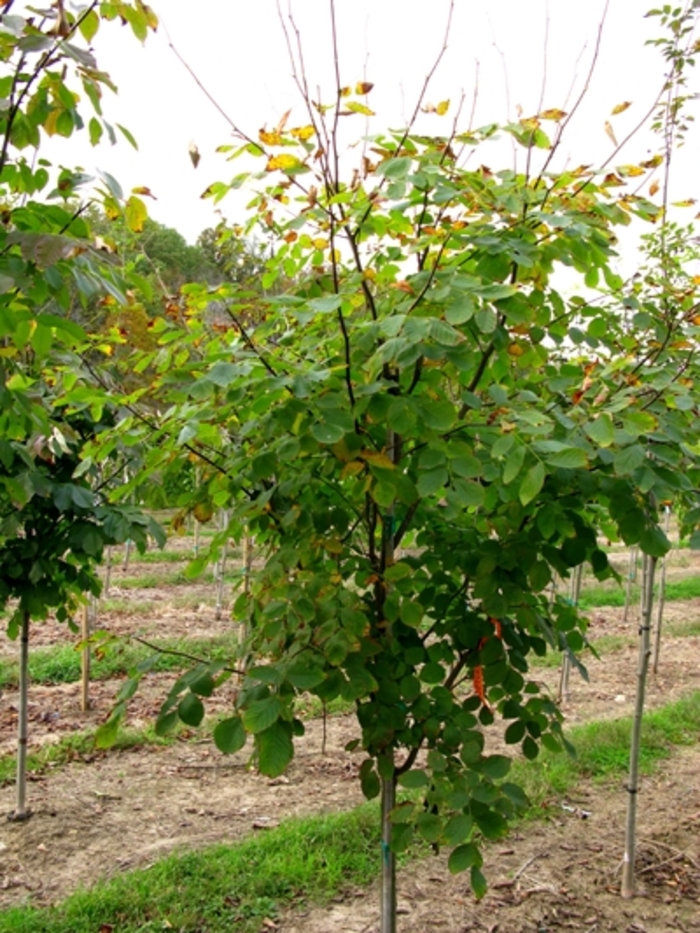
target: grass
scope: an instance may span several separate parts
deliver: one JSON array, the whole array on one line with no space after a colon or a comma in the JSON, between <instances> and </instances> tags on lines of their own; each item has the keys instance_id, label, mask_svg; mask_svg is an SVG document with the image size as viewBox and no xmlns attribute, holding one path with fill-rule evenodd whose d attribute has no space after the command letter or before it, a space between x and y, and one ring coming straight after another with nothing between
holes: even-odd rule
<instances>
[{"instance_id":1,"label":"grass","mask_svg":"<svg viewBox=\"0 0 700 933\"><path fill-rule=\"evenodd\" d=\"M38 910L22 908L0 913L0 933L94 933L105 926L123 933L154 933L162 930L258 933L264 920L276 917L279 907L322 901L351 885L369 885L380 867L376 807L364 807L351 812L289 821L276 828L232 846L223 846L163 859L150 868L116 878L89 891L73 895L56 908Z\"/></svg>"},{"instance_id":2,"label":"grass","mask_svg":"<svg viewBox=\"0 0 700 933\"><path fill-rule=\"evenodd\" d=\"M135 550L131 550L128 567L130 569L133 565L148 564L175 563L187 564L192 558L193 554L193 549L185 550L151 550L141 553ZM113 569L118 569L122 566L124 558L124 548L116 548L112 550L111 563Z\"/></svg>"},{"instance_id":3,"label":"grass","mask_svg":"<svg viewBox=\"0 0 700 933\"><path fill-rule=\"evenodd\" d=\"M0 914L0 933L91 933L106 928L124 933L151 933L168 929L214 933L258 933L266 918L273 920L284 910L302 907L311 902L326 903L352 886L366 886L376 878L380 865L376 803L334 815L289 820L274 829L241 842L163 859L148 869L132 872L73 895L54 908L15 908ZM551 796L569 793L583 777L618 778L626 774L631 718L586 724L570 730L569 737L577 749L577 757L545 754L535 762L515 761L510 778L523 786L531 800L530 819L546 814ZM675 747L695 744L700 736L700 691L646 715L643 736L642 773L649 773L659 761L668 758Z\"/></svg>"},{"instance_id":4,"label":"grass","mask_svg":"<svg viewBox=\"0 0 700 933\"><path fill-rule=\"evenodd\" d=\"M534 805L540 804L553 794L563 795L571 791L578 781L584 778L593 778L604 781L626 775L628 766L632 718L626 717L587 723L568 730L567 735L576 750L576 756L544 754L535 762L516 761L511 771L511 779L522 786ZM640 756L640 772L648 775L659 762L668 758L676 747L690 746L700 741L700 690L679 700L645 713L642 730L642 746Z\"/></svg>"},{"instance_id":5,"label":"grass","mask_svg":"<svg viewBox=\"0 0 700 933\"><path fill-rule=\"evenodd\" d=\"M79 681L81 676L81 654L72 645L57 645L47 648L37 648L30 652L29 665L29 678L32 683L70 683ZM136 642L119 641L106 646L101 656L93 657L91 665L91 680L103 680L125 675L139 663L155 653L150 649ZM237 644L236 634L228 634L209 638L154 641L165 653L168 649L214 660L223 660L231 656ZM179 670L192 665L191 661L179 655L163 653L157 658L153 671ZM15 688L18 682L18 663L14 660L0 660L0 688Z\"/></svg>"},{"instance_id":6,"label":"grass","mask_svg":"<svg viewBox=\"0 0 700 933\"><path fill-rule=\"evenodd\" d=\"M94 732L78 732L63 736L57 742L45 745L37 751L28 754L26 766L28 773L40 773L62 767L81 757L104 753L95 751ZM168 745L173 743L184 729L177 729L163 737L156 735L154 726L148 726L142 729L121 729L111 750L121 750L148 745ZM0 756L0 786L14 782L16 774L16 756L11 754Z\"/></svg>"},{"instance_id":7,"label":"grass","mask_svg":"<svg viewBox=\"0 0 700 933\"><path fill-rule=\"evenodd\" d=\"M579 600L579 607L584 610L589 610L604 606L613 607L623 607L625 603L625 586L588 585L583 588ZM665 597L667 602L678 600L688 600L700 597L700 577L696 576L673 580L666 580ZM640 587L635 583L631 589L631 605L638 605L640 597Z\"/></svg>"}]
</instances>

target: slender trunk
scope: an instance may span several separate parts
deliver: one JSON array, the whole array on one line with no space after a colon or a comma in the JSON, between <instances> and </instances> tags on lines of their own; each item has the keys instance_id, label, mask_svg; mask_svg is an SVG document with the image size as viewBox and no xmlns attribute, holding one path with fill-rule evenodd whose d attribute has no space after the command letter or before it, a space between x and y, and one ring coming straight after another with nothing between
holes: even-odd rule
<instances>
[{"instance_id":1,"label":"slender trunk","mask_svg":"<svg viewBox=\"0 0 700 933\"><path fill-rule=\"evenodd\" d=\"M396 778L393 748L384 751L385 762L379 761L379 769L381 780L381 833L382 865L380 899L381 933L396 933L396 857L391 847L392 839L392 827L390 816L396 805ZM384 573L395 562L394 529L395 508L393 502L382 517L382 569ZM396 463L399 458L399 440L393 430L389 429L387 433L387 447L390 458ZM391 638L391 625L387 625L384 637Z\"/></svg>"},{"instance_id":2,"label":"slender trunk","mask_svg":"<svg viewBox=\"0 0 700 933\"><path fill-rule=\"evenodd\" d=\"M632 585L636 578L637 559L638 549L636 545L630 548L627 580L626 582L625 603L623 617L623 622L627 622L631 600Z\"/></svg>"},{"instance_id":3,"label":"slender trunk","mask_svg":"<svg viewBox=\"0 0 700 933\"><path fill-rule=\"evenodd\" d=\"M665 603L665 595L666 575L667 559L665 556L661 561L657 602L656 621L654 636L653 665L652 669L655 676L658 672L661 640L661 633ZM666 505L664 526L667 536L670 529L670 508Z\"/></svg>"},{"instance_id":4,"label":"slender trunk","mask_svg":"<svg viewBox=\"0 0 700 933\"><path fill-rule=\"evenodd\" d=\"M194 519L194 556L196 559L199 555L200 545L200 524L196 517ZM195 471L195 493L197 490L201 481L201 472L198 467Z\"/></svg>"},{"instance_id":5,"label":"slender trunk","mask_svg":"<svg viewBox=\"0 0 700 933\"><path fill-rule=\"evenodd\" d=\"M26 806L26 763L28 739L28 675L29 633L30 619L29 612L25 610L22 614L20 641L19 700L18 723L18 745L16 783L17 794L15 811L11 814L11 818L16 821L25 821L31 816L31 811Z\"/></svg>"},{"instance_id":6,"label":"slender trunk","mask_svg":"<svg viewBox=\"0 0 700 933\"><path fill-rule=\"evenodd\" d=\"M84 713L88 712L90 708L89 688L90 680L90 649L89 645L90 629L90 616L89 603L86 602L82 609L81 622L81 640L83 644L81 656L81 711Z\"/></svg>"},{"instance_id":7,"label":"slender trunk","mask_svg":"<svg viewBox=\"0 0 700 933\"><path fill-rule=\"evenodd\" d=\"M251 588L252 560L253 551L251 538L247 526L244 531L242 546L243 575L242 582L242 592L246 598L250 596ZM247 624L244 620L240 626L240 643L244 642L248 636Z\"/></svg>"},{"instance_id":8,"label":"slender trunk","mask_svg":"<svg viewBox=\"0 0 700 933\"><path fill-rule=\"evenodd\" d=\"M111 583L112 559L112 547L108 546L106 549L105 573L102 593L106 599L108 597Z\"/></svg>"},{"instance_id":9,"label":"slender trunk","mask_svg":"<svg viewBox=\"0 0 700 933\"><path fill-rule=\"evenodd\" d=\"M562 653L562 662L558 695L558 702L560 703L565 699L570 700L569 682L571 665L569 652L567 650ZM572 606L577 607L579 600L582 581L583 563L574 568L569 581L569 601Z\"/></svg>"},{"instance_id":10,"label":"slender trunk","mask_svg":"<svg viewBox=\"0 0 700 933\"><path fill-rule=\"evenodd\" d=\"M128 538L125 544L124 558L122 568L124 572L128 571L131 552L132 546L132 542Z\"/></svg>"},{"instance_id":11,"label":"slender trunk","mask_svg":"<svg viewBox=\"0 0 700 933\"><path fill-rule=\"evenodd\" d=\"M217 592L215 614L216 620L220 620L222 616L223 610L224 579L227 554L227 541L225 541L222 548L221 554L216 565L216 576ZM228 512L224 510L220 514L220 522L222 528L228 528Z\"/></svg>"},{"instance_id":12,"label":"slender trunk","mask_svg":"<svg viewBox=\"0 0 700 933\"><path fill-rule=\"evenodd\" d=\"M396 933L396 909L397 905L396 888L396 857L391 848L392 836L392 825L389 816L396 805L396 779L392 763L391 767L392 771L391 776L381 779L381 837L382 859L380 906L381 912L381 933ZM394 753L388 753L392 758Z\"/></svg>"},{"instance_id":13,"label":"slender trunk","mask_svg":"<svg viewBox=\"0 0 700 933\"><path fill-rule=\"evenodd\" d=\"M639 648L637 682L637 687L630 753L629 773L627 789L628 793L625 845L621 893L624 898L632 898L635 894L635 859L636 811L638 787L638 775L639 757L646 682L650 656L650 636L653 605L653 592L656 558L645 555L643 559L642 602L642 615L639 633Z\"/></svg>"}]
</instances>

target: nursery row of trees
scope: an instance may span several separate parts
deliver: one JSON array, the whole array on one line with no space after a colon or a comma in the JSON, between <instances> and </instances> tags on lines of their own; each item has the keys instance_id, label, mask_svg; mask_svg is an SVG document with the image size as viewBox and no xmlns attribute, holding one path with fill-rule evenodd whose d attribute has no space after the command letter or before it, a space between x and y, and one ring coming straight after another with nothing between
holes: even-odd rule
<instances>
[{"instance_id":1,"label":"nursery row of trees","mask_svg":"<svg viewBox=\"0 0 700 933\"><path fill-rule=\"evenodd\" d=\"M355 703L363 792L382 801L383 933L395 929L395 855L419 839L448 848L451 869L469 870L474 891L484 892L480 840L498 837L525 800L508 778L510 758L488 753L484 737L497 723L527 758L566 746L559 709L528 675L528 656L552 649L574 653L585 644L585 622L567 599L549 599L549 583L587 561L600 580L614 575L601 539L637 544L653 563L670 547L659 516L671 502L686 534L700 521L697 398L700 285L690 232L668 216L668 184L674 150L683 134L698 3L655 11L668 70L650 121L657 126L658 151L623 165L616 151L602 167L557 168L561 145L576 110L549 109L507 125L470 126L460 112L433 136L414 130L423 95L406 129L374 133L363 148L344 150L339 116L365 121L371 84L336 85L321 102L311 98L300 49L289 43L305 117L224 148L242 170L215 193L249 185L252 210L239 235L227 227L203 237L196 253L147 220L143 192L126 193L106 174L93 195L101 211L86 210L82 176L37 160L42 134L67 136L86 127L93 141L115 133L102 112L102 94L111 84L89 49L96 32L116 19L142 39L158 24L151 8L139 1L93 3L74 15L57 3L42 19L4 11L0 31L5 107L0 113L3 224L0 228L0 393L0 605L12 600L11 636L51 609L69 621L79 601L97 586L95 571L105 545L130 538L142 547L158 527L128 502L157 475L162 482L196 461L202 481L184 493L179 507L202 518L224 508L229 521L192 573L233 540L251 534L267 556L233 611L246 632L239 657L224 665L199 665L174 683L157 726L203 722L206 700L226 678L238 678L235 708L215 729L216 744L229 754L251 743L254 763L268 776L284 771L304 726L294 712L299 692ZM148 341L133 347L128 328L97 327L71 309L92 309L106 298L110 316L138 304L147 309ZM644 223L637 275L626 281L616 271L618 228ZM511 136L522 155L515 167L493 165L492 140ZM127 682L100 741L112 737L146 665ZM168 270L154 243L178 259ZM561 269L578 283L562 291ZM245 246L255 241L273 244L269 252Z\"/></svg>"}]
</instances>

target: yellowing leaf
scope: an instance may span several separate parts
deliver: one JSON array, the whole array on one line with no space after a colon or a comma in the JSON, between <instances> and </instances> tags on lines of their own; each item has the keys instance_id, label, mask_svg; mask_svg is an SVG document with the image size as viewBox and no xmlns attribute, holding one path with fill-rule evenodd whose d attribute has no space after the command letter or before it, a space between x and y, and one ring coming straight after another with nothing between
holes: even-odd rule
<instances>
[{"instance_id":1,"label":"yellowing leaf","mask_svg":"<svg viewBox=\"0 0 700 933\"><path fill-rule=\"evenodd\" d=\"M324 250L328 244L328 240L324 238L319 237L312 240L313 246L318 250Z\"/></svg>"},{"instance_id":2,"label":"yellowing leaf","mask_svg":"<svg viewBox=\"0 0 700 933\"><path fill-rule=\"evenodd\" d=\"M680 201L672 202L673 206L678 207L690 207L696 204L696 199L688 198L690 199L685 199Z\"/></svg>"},{"instance_id":3,"label":"yellowing leaf","mask_svg":"<svg viewBox=\"0 0 700 933\"><path fill-rule=\"evenodd\" d=\"M640 163L643 168L648 169L656 168L662 164L664 159L662 155L658 154L649 159Z\"/></svg>"},{"instance_id":4,"label":"yellowing leaf","mask_svg":"<svg viewBox=\"0 0 700 933\"><path fill-rule=\"evenodd\" d=\"M287 110L282 116L278 123L277 128L276 127L278 133L282 133L285 127L290 114L292 110Z\"/></svg>"},{"instance_id":5,"label":"yellowing leaf","mask_svg":"<svg viewBox=\"0 0 700 933\"><path fill-rule=\"evenodd\" d=\"M346 106L346 112L355 113L359 113L368 116L374 116L375 114L368 106L356 101L351 101Z\"/></svg>"},{"instance_id":6,"label":"yellowing leaf","mask_svg":"<svg viewBox=\"0 0 700 933\"><path fill-rule=\"evenodd\" d=\"M142 200L133 195L127 201L125 207L125 216L128 227L134 232L141 232L148 215L146 206Z\"/></svg>"},{"instance_id":7,"label":"yellowing leaf","mask_svg":"<svg viewBox=\"0 0 700 933\"><path fill-rule=\"evenodd\" d=\"M437 114L441 116L447 114L450 104L450 100L448 99L438 103L435 109Z\"/></svg>"},{"instance_id":8,"label":"yellowing leaf","mask_svg":"<svg viewBox=\"0 0 700 933\"><path fill-rule=\"evenodd\" d=\"M617 167L617 170L620 175L624 177L636 177L645 174L645 169L637 165L623 165Z\"/></svg>"},{"instance_id":9,"label":"yellowing leaf","mask_svg":"<svg viewBox=\"0 0 700 933\"><path fill-rule=\"evenodd\" d=\"M567 115L565 111L555 108L551 109L548 109L539 114L539 118L541 119L559 122L564 119Z\"/></svg>"},{"instance_id":10,"label":"yellowing leaf","mask_svg":"<svg viewBox=\"0 0 700 933\"><path fill-rule=\"evenodd\" d=\"M298 158L292 155L283 153L274 157L270 158L266 166L266 171L273 171L277 170L288 171L303 165Z\"/></svg>"},{"instance_id":11,"label":"yellowing leaf","mask_svg":"<svg viewBox=\"0 0 700 933\"><path fill-rule=\"evenodd\" d=\"M370 82L360 82L356 84L355 91L356 95L365 95L369 93L373 88L374 84Z\"/></svg>"},{"instance_id":12,"label":"yellowing leaf","mask_svg":"<svg viewBox=\"0 0 700 933\"><path fill-rule=\"evenodd\" d=\"M281 145L282 141L281 132L277 129L269 131L262 127L259 131L259 140L266 145Z\"/></svg>"},{"instance_id":13,"label":"yellowing leaf","mask_svg":"<svg viewBox=\"0 0 700 933\"><path fill-rule=\"evenodd\" d=\"M367 449L362 451L361 455L362 459L366 461L370 464L385 469L394 470L396 467L393 461L383 452L378 452Z\"/></svg>"},{"instance_id":14,"label":"yellowing leaf","mask_svg":"<svg viewBox=\"0 0 700 933\"><path fill-rule=\"evenodd\" d=\"M659 182L655 180L651 184L649 188L649 195L654 196L658 192L659 188Z\"/></svg>"},{"instance_id":15,"label":"yellowing leaf","mask_svg":"<svg viewBox=\"0 0 700 933\"><path fill-rule=\"evenodd\" d=\"M307 125L302 127L292 128L289 132L291 136L302 141L306 141L315 135L315 131L313 125Z\"/></svg>"},{"instance_id":16,"label":"yellowing leaf","mask_svg":"<svg viewBox=\"0 0 700 933\"><path fill-rule=\"evenodd\" d=\"M343 98L350 96L352 92L351 88L346 86L339 89L339 95L342 99Z\"/></svg>"},{"instance_id":17,"label":"yellowing leaf","mask_svg":"<svg viewBox=\"0 0 700 933\"><path fill-rule=\"evenodd\" d=\"M700 285L700 275L697 275L692 277L692 283L696 285Z\"/></svg>"},{"instance_id":18,"label":"yellowing leaf","mask_svg":"<svg viewBox=\"0 0 700 933\"><path fill-rule=\"evenodd\" d=\"M623 186L625 182L614 173L609 173L604 177L603 185L608 186Z\"/></svg>"},{"instance_id":19,"label":"yellowing leaf","mask_svg":"<svg viewBox=\"0 0 700 933\"><path fill-rule=\"evenodd\" d=\"M618 143L612 126L609 121L605 121L604 128L606 133L614 145L617 147Z\"/></svg>"},{"instance_id":20,"label":"yellowing leaf","mask_svg":"<svg viewBox=\"0 0 700 933\"><path fill-rule=\"evenodd\" d=\"M611 115L616 115L623 112L631 106L631 101L625 101L612 108Z\"/></svg>"},{"instance_id":21,"label":"yellowing leaf","mask_svg":"<svg viewBox=\"0 0 700 933\"><path fill-rule=\"evenodd\" d=\"M132 189L132 193L138 195L146 196L151 198L157 200L156 196L151 192L150 188L144 186L140 186Z\"/></svg>"}]
</instances>

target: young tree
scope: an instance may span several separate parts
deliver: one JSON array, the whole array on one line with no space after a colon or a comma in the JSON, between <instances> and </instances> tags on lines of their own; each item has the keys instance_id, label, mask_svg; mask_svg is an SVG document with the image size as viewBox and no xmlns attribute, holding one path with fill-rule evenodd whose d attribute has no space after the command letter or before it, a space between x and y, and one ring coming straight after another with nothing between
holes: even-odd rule
<instances>
[{"instance_id":1,"label":"young tree","mask_svg":"<svg viewBox=\"0 0 700 933\"><path fill-rule=\"evenodd\" d=\"M101 105L102 88L113 86L87 47L103 21L121 17L141 39L156 24L152 11L139 0L133 3L92 3L75 15L58 2L45 12L12 13L12 2L4 4L0 20L0 57L4 66L0 82L0 195L4 206L0 230L0 610L14 600L7 633L14 639L21 633L21 655L17 819L26 819L24 772L27 738L27 664L30 621L55 610L57 619L68 622L80 598L98 587L95 567L106 544L132 537L145 547L150 521L132 509L112 507L90 485L92 466L80 459L83 445L103 430L112 415L83 362L89 345L86 333L66 315L74 292L86 303L99 292L125 299L120 284L90 236L75 196L87 179L81 171L56 170L38 155L42 134L67 137L86 126L93 145L106 133L114 138L114 130L104 118ZM114 179L105 176L104 201L128 216L140 215L143 204L136 195L124 200ZM78 86L92 107L91 117L80 112Z\"/></svg>"},{"instance_id":2,"label":"young tree","mask_svg":"<svg viewBox=\"0 0 700 933\"><path fill-rule=\"evenodd\" d=\"M207 465L198 495L231 515L225 536L250 530L267 555L234 610L249 634L241 655L252 660L240 682L235 708L213 733L221 751L235 752L252 739L254 761L263 773L276 776L288 766L303 725L295 715L295 697L307 690L325 702L340 697L356 705L364 794L382 799L382 933L395 929L395 855L417 839L450 849L449 868L469 871L476 894L485 891L480 842L500 835L525 798L507 778L511 759L488 751L488 728L499 722L507 741L532 760L543 745L556 751L566 745L556 704L528 675L530 653L582 648L585 622L567 601L547 594L554 573L566 579L585 560L600 580L613 574L598 536L616 536L656 559L668 549L656 504L673 498L682 512L697 503L696 323L684 308L650 300L638 308L635 287L615 274L616 226L662 218L662 206L626 188L664 163L662 153L618 168L554 170L554 160L571 116L552 108L505 126L464 127L460 113L445 131L447 101L435 108L436 134L416 133L414 121L403 131L374 134L353 166L339 144L339 120L370 117L371 83L338 84L327 100L312 99L300 59L293 53L296 77L306 108L305 122L262 131L229 155L258 158L259 168L244 175L257 192L250 229L259 226L278 243L261 284L267 289L284 278L284 293L250 299L233 285L216 289L217 301L226 298L233 329L206 342L196 312L206 306L207 289L189 287L191 348L156 386L166 415L144 428L154 442L144 475L180 454L199 454ZM202 722L205 699L228 672L201 664L174 684L157 726ZM525 171L492 167L487 148L496 135L511 136L526 155ZM558 269L576 272L581 288L567 297L559 290ZM266 310L250 327L246 314L252 301ZM104 733L107 739L124 707L122 702ZM134 407L129 431L143 419Z\"/></svg>"}]
</instances>

